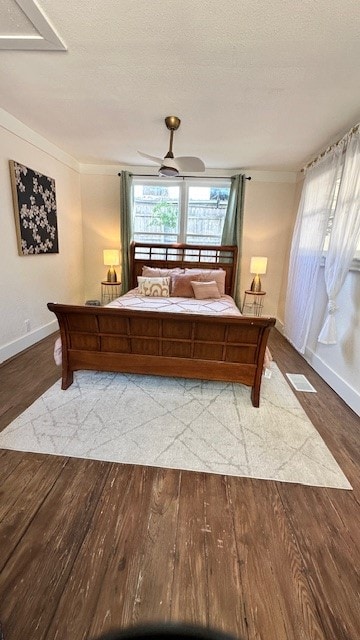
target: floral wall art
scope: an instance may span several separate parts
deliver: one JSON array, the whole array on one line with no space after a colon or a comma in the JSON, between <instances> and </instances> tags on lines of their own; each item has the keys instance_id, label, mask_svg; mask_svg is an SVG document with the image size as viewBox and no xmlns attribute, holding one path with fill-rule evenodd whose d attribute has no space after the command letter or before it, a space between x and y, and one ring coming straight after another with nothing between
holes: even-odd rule
<instances>
[{"instance_id":1,"label":"floral wall art","mask_svg":"<svg viewBox=\"0 0 360 640\"><path fill-rule=\"evenodd\" d=\"M10 169L18 247L18 251L20 256L49 253L59 253L58 240L55 183L54 179L43 175L23 165L11 160Z\"/></svg>"}]
</instances>

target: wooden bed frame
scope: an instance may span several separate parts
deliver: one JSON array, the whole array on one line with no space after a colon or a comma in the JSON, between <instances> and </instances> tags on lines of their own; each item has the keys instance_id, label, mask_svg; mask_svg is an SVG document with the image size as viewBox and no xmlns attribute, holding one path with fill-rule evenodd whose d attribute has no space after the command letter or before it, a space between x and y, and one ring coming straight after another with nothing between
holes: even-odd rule
<instances>
[{"instance_id":1,"label":"wooden bed frame","mask_svg":"<svg viewBox=\"0 0 360 640\"><path fill-rule=\"evenodd\" d=\"M78 306L48 303L49 310L55 313L59 323L62 345L62 389L66 389L73 383L73 372L77 370L93 370L135 373L237 382L250 386L252 403L255 407L259 406L261 381L266 345L270 329L275 323L275 318L263 317L224 317L131 310L109 307ZM144 243L133 243L131 247L132 285L136 286L136 279L144 265L156 267L221 268L226 270L226 293L232 294L237 253L236 247L221 246L201 247L194 245L151 245Z\"/></svg>"}]
</instances>

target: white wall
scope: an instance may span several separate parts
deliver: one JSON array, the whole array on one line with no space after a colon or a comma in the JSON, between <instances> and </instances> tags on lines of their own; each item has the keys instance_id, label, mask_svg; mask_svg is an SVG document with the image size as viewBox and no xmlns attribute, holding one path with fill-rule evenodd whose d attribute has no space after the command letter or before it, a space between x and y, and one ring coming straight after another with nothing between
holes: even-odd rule
<instances>
[{"instance_id":1,"label":"white wall","mask_svg":"<svg viewBox=\"0 0 360 640\"><path fill-rule=\"evenodd\" d=\"M83 225L85 280L85 299L101 299L101 280L106 280L108 267L103 265L103 249L120 249L120 180L117 169L110 174L91 175L81 174L81 182ZM117 270L118 280L121 275L119 266Z\"/></svg>"},{"instance_id":2,"label":"white wall","mask_svg":"<svg viewBox=\"0 0 360 640\"><path fill-rule=\"evenodd\" d=\"M0 362L12 356L57 329L57 322L53 314L48 311L46 304L50 301L81 303L84 299L83 276L83 255L79 165L71 158L8 114L0 109L0 199L1 205L0 298L2 302L0 316ZM55 179L59 244L59 254L18 256L15 222L9 168L9 159L14 160ZM30 320L30 332L25 329L25 320Z\"/></svg>"},{"instance_id":3,"label":"white wall","mask_svg":"<svg viewBox=\"0 0 360 640\"><path fill-rule=\"evenodd\" d=\"M306 359L313 367L360 417L360 324L359 314L360 304L360 271L349 271L343 287L337 299L338 310L335 315L337 330L337 345L326 345L318 343L317 339L326 313L327 299L324 278L324 271L322 267L319 274L317 285L316 305L312 320L310 333L307 343L305 354Z\"/></svg>"},{"instance_id":4,"label":"white wall","mask_svg":"<svg viewBox=\"0 0 360 640\"><path fill-rule=\"evenodd\" d=\"M251 256L264 256L268 257L267 273L261 276L262 288L265 292L263 314L279 318L279 307L284 308L281 299L283 276L284 271L287 267L288 255L288 248L291 238L295 214L296 174L291 175L272 172L273 181L269 181L269 175L257 177L256 173L247 185L244 206L244 217L243 240L241 272L241 290L249 289L253 277L250 273L250 262Z\"/></svg>"}]
</instances>

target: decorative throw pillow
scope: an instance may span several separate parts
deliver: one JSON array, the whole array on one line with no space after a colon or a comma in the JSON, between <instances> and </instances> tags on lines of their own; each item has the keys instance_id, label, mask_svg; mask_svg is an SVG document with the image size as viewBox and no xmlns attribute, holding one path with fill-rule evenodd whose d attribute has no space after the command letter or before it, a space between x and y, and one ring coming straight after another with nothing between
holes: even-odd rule
<instances>
[{"instance_id":1,"label":"decorative throw pillow","mask_svg":"<svg viewBox=\"0 0 360 640\"><path fill-rule=\"evenodd\" d=\"M173 268L159 268L151 267L146 265L142 267L142 277L167 277L173 274L177 274L184 273L184 270L179 267Z\"/></svg>"},{"instance_id":2,"label":"decorative throw pillow","mask_svg":"<svg viewBox=\"0 0 360 640\"><path fill-rule=\"evenodd\" d=\"M173 274L171 277L171 297L183 297L194 298L194 291L192 287L191 280L197 280L198 278L192 274Z\"/></svg>"},{"instance_id":3,"label":"decorative throw pillow","mask_svg":"<svg viewBox=\"0 0 360 640\"><path fill-rule=\"evenodd\" d=\"M191 281L191 285L192 285L195 296L195 298L200 300L207 299L217 299L221 297L219 291L217 283L214 281L209 281L204 282L198 281Z\"/></svg>"},{"instance_id":4,"label":"decorative throw pillow","mask_svg":"<svg viewBox=\"0 0 360 640\"><path fill-rule=\"evenodd\" d=\"M169 277L173 274L183 274L185 270L179 267L171 268L160 268L152 267L145 265L142 268L142 277L154 278L155 277ZM171 292L171 279L170 281L170 294Z\"/></svg>"},{"instance_id":5,"label":"decorative throw pillow","mask_svg":"<svg viewBox=\"0 0 360 640\"><path fill-rule=\"evenodd\" d=\"M212 270L208 269L191 269L185 268L185 275L191 274L197 278L192 277L192 280L200 281L204 282L215 281L217 284L220 295L225 295L225 283L226 271L222 269L216 269Z\"/></svg>"},{"instance_id":6,"label":"decorative throw pillow","mask_svg":"<svg viewBox=\"0 0 360 640\"><path fill-rule=\"evenodd\" d=\"M154 278L156 277L147 278L149 277L138 276L138 286L140 295L146 296L157 297L169 297L170 277L162 277Z\"/></svg>"}]
</instances>

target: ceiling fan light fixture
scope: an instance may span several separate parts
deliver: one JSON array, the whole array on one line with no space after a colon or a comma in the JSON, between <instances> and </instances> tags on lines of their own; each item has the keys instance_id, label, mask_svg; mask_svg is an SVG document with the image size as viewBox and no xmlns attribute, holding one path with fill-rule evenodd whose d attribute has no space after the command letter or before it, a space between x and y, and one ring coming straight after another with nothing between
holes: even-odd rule
<instances>
[{"instance_id":1,"label":"ceiling fan light fixture","mask_svg":"<svg viewBox=\"0 0 360 640\"><path fill-rule=\"evenodd\" d=\"M174 167L166 166L167 165L162 165L159 170L158 173L159 176L168 177L174 177L179 175L179 171Z\"/></svg>"},{"instance_id":2,"label":"ceiling fan light fixture","mask_svg":"<svg viewBox=\"0 0 360 640\"><path fill-rule=\"evenodd\" d=\"M166 127L170 132L169 150L163 158L159 158L139 151L138 153L143 157L155 163L160 164L160 168L158 172L158 176L171 177L175 177L179 175L179 172L201 172L205 171L205 163L199 158L191 156L187 156L175 157L173 151L173 140L174 132L179 128L181 120L175 116L168 116L165 120Z\"/></svg>"}]
</instances>

